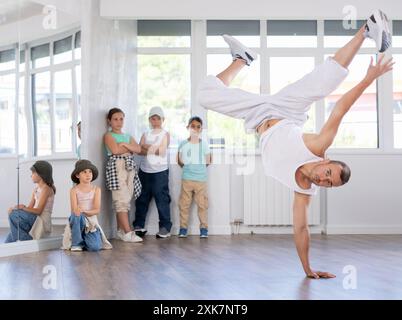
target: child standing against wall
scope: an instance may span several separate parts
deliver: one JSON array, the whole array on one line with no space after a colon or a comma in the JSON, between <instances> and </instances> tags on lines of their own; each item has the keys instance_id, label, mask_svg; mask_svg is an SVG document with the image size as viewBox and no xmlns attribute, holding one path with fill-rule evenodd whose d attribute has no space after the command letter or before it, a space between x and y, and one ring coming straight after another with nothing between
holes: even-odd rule
<instances>
[{"instance_id":1,"label":"child standing against wall","mask_svg":"<svg viewBox=\"0 0 402 320\"><path fill-rule=\"evenodd\" d=\"M147 231L145 228L146 217L151 200L154 196L159 216L159 231L156 235L157 238L169 238L172 224L170 217L170 204L171 200L169 192L168 147L170 143L170 136L168 132L162 128L164 118L164 114L161 107L152 107L149 113L149 121L151 130L143 134L140 142L141 148L141 155L144 156L141 162L139 174L142 186L142 191L140 196L136 201L136 209L134 225L134 229L139 236L143 237Z\"/></svg>"},{"instance_id":2,"label":"child standing against wall","mask_svg":"<svg viewBox=\"0 0 402 320\"><path fill-rule=\"evenodd\" d=\"M189 119L187 128L190 132L190 137L181 143L178 150L177 159L179 165L183 168L182 177L182 184L179 202L180 218L180 226L179 237L183 238L187 237L188 229L188 221L190 208L192 203L193 197L198 207L198 214L200 222L200 238L208 238L208 218L207 211L208 207L207 176L207 166L211 164L211 154L208 143L200 138L202 130L202 119L196 116Z\"/></svg>"},{"instance_id":3,"label":"child standing against wall","mask_svg":"<svg viewBox=\"0 0 402 320\"><path fill-rule=\"evenodd\" d=\"M52 174L52 167L50 163L46 161L37 161L31 168L32 175L31 176L32 180L35 185L30 202L28 206L21 204L9 209L9 213L10 233L5 242L7 243L19 241L36 240L51 233L51 217L56 189L54 185Z\"/></svg>"},{"instance_id":4,"label":"child standing against wall","mask_svg":"<svg viewBox=\"0 0 402 320\"><path fill-rule=\"evenodd\" d=\"M132 136L122 132L125 115L121 109L117 108L112 108L107 115L107 120L111 130L104 135L104 143L106 148L108 159L106 170L106 180L108 189L112 191L112 196L113 206L116 213L118 231L117 232L118 239L127 242L143 242L142 238L138 236L131 230L128 218L128 214L131 206L131 201L133 197L137 198L141 191L141 185L138 178L137 168L133 153L141 153L141 148Z\"/></svg>"},{"instance_id":5,"label":"child standing against wall","mask_svg":"<svg viewBox=\"0 0 402 320\"><path fill-rule=\"evenodd\" d=\"M71 215L63 236L63 248L73 251L81 251L85 249L88 251L98 251L102 249L110 249L113 248L106 238L102 229L98 221L97 216L100 212L101 200L101 190L98 186L93 186L92 183L98 176L98 170L89 160L80 160L75 163L75 168L71 175L71 179L76 185L70 191Z\"/></svg>"}]
</instances>

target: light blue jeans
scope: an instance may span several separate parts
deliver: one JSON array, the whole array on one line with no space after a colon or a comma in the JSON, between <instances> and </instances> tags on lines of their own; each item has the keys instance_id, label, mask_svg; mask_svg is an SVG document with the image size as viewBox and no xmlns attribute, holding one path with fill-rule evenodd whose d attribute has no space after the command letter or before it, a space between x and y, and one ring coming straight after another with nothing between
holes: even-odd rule
<instances>
[{"instance_id":1,"label":"light blue jeans","mask_svg":"<svg viewBox=\"0 0 402 320\"><path fill-rule=\"evenodd\" d=\"M102 240L100 230L98 229L94 232L85 233L85 216L86 215L82 214L78 216L71 214L69 221L71 227L72 237L72 246L78 246L84 248L89 251L98 251L102 249Z\"/></svg>"},{"instance_id":2,"label":"light blue jeans","mask_svg":"<svg viewBox=\"0 0 402 320\"><path fill-rule=\"evenodd\" d=\"M37 215L27 212L21 209L16 209L11 212L9 216L10 232L6 239L5 243L9 243L18 241L27 241L33 239L29 234L30 231L37 217Z\"/></svg>"}]
</instances>

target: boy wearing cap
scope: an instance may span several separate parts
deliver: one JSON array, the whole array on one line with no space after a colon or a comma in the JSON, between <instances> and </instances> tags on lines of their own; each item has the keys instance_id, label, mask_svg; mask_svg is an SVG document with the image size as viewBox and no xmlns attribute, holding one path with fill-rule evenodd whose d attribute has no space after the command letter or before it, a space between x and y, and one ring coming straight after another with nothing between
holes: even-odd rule
<instances>
[{"instance_id":1,"label":"boy wearing cap","mask_svg":"<svg viewBox=\"0 0 402 320\"><path fill-rule=\"evenodd\" d=\"M82 251L85 249L89 251L98 251L102 249L112 249L111 245L104 235L103 231L98 222L97 217L100 211L101 197L101 191L99 187L91 185L98 175L98 169L88 160L78 160L71 175L72 180L76 185L70 191L71 215L63 236L63 249L74 251Z\"/></svg>"},{"instance_id":2,"label":"boy wearing cap","mask_svg":"<svg viewBox=\"0 0 402 320\"><path fill-rule=\"evenodd\" d=\"M157 238L169 238L172 224L170 217L170 204L171 200L169 192L168 147L170 143L170 136L168 132L161 127L165 118L164 113L161 107L156 106L150 109L149 115L150 131L144 133L141 138L140 142L141 150L140 154L144 156L140 165L139 176L142 186L142 190L141 194L136 201L136 209L134 225L134 230L138 236L143 237L147 231L145 228L146 217L151 199L155 197L155 202L158 210L159 218L159 231L156 235Z\"/></svg>"}]
</instances>

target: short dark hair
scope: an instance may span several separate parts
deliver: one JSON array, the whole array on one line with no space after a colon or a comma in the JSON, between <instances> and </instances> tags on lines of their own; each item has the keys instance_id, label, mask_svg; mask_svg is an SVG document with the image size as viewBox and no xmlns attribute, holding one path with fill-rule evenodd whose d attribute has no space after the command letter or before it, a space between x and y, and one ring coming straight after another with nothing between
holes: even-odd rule
<instances>
[{"instance_id":1,"label":"short dark hair","mask_svg":"<svg viewBox=\"0 0 402 320\"><path fill-rule=\"evenodd\" d=\"M342 183L342 185L347 183L349 181L351 174L351 170L349 166L345 163L341 161L333 160L332 159L330 163L335 164L341 166L342 170L340 174L340 178Z\"/></svg>"},{"instance_id":2,"label":"short dark hair","mask_svg":"<svg viewBox=\"0 0 402 320\"><path fill-rule=\"evenodd\" d=\"M200 123L202 127L203 123L202 119L198 116L194 116L190 118L188 122L188 126L189 125L194 121L196 121Z\"/></svg>"},{"instance_id":3,"label":"short dark hair","mask_svg":"<svg viewBox=\"0 0 402 320\"><path fill-rule=\"evenodd\" d=\"M113 115L113 114L118 113L122 113L125 117L125 113L119 108L113 108L109 110L107 117L108 120L111 120Z\"/></svg>"}]
</instances>

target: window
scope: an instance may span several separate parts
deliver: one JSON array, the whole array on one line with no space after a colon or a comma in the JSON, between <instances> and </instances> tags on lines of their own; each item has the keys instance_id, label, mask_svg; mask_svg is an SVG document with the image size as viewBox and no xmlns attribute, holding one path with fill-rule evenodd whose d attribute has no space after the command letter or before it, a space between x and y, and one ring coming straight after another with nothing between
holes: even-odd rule
<instances>
[{"instance_id":1,"label":"window","mask_svg":"<svg viewBox=\"0 0 402 320\"><path fill-rule=\"evenodd\" d=\"M74 45L74 55L75 59L81 59L81 31L80 31L75 34Z\"/></svg>"},{"instance_id":2,"label":"window","mask_svg":"<svg viewBox=\"0 0 402 320\"><path fill-rule=\"evenodd\" d=\"M376 84L375 82L366 89L362 96L358 99L343 119L334 142L333 147L338 148L378 148L378 130L377 107L377 99ZM364 78L370 61L370 55L366 54L358 54L349 66L349 74L343 82L326 100L326 118L327 120L336 103L339 98L353 87Z\"/></svg>"},{"instance_id":3,"label":"window","mask_svg":"<svg viewBox=\"0 0 402 320\"><path fill-rule=\"evenodd\" d=\"M37 73L32 76L32 106L34 121L35 145L34 156L42 156L51 155L52 151L51 136L52 138L51 129L51 119L50 106L51 102L50 79L50 72L45 72L41 73Z\"/></svg>"},{"instance_id":4,"label":"window","mask_svg":"<svg viewBox=\"0 0 402 320\"><path fill-rule=\"evenodd\" d=\"M402 148L402 54L395 54L393 56L395 63L393 71L393 97L394 105L393 103L394 125L394 148Z\"/></svg>"},{"instance_id":5,"label":"window","mask_svg":"<svg viewBox=\"0 0 402 320\"><path fill-rule=\"evenodd\" d=\"M75 67L76 88L77 102L78 121L82 120L81 119L80 114L81 116L81 92L82 88L81 87L81 66L79 65Z\"/></svg>"},{"instance_id":6,"label":"window","mask_svg":"<svg viewBox=\"0 0 402 320\"><path fill-rule=\"evenodd\" d=\"M393 33L392 46L396 48L401 48L402 46L402 20L396 20L398 21L393 21Z\"/></svg>"},{"instance_id":7,"label":"window","mask_svg":"<svg viewBox=\"0 0 402 320\"><path fill-rule=\"evenodd\" d=\"M15 49L8 49L10 50L0 51L0 71L9 70L15 69L16 64L15 59Z\"/></svg>"},{"instance_id":8,"label":"window","mask_svg":"<svg viewBox=\"0 0 402 320\"><path fill-rule=\"evenodd\" d=\"M286 86L300 79L306 74L314 69L314 57L270 57L270 91L272 95L276 93ZM309 118L304 127L304 132L315 132L315 104L313 104L308 114Z\"/></svg>"},{"instance_id":9,"label":"window","mask_svg":"<svg viewBox=\"0 0 402 320\"><path fill-rule=\"evenodd\" d=\"M140 20L137 22L138 34L138 47L190 47L191 43L191 21L185 20Z\"/></svg>"},{"instance_id":10,"label":"window","mask_svg":"<svg viewBox=\"0 0 402 320\"><path fill-rule=\"evenodd\" d=\"M53 43L54 63L57 64L71 61L72 59L72 36L67 37L67 38L56 41Z\"/></svg>"},{"instance_id":11,"label":"window","mask_svg":"<svg viewBox=\"0 0 402 320\"><path fill-rule=\"evenodd\" d=\"M214 48L224 47L227 48L227 45L223 39L221 35L225 34L229 34L235 37L240 41L249 47L260 47L260 22L257 20L243 20L239 21L227 20L207 20L207 47Z\"/></svg>"},{"instance_id":12,"label":"window","mask_svg":"<svg viewBox=\"0 0 402 320\"><path fill-rule=\"evenodd\" d=\"M33 153L34 156L47 156L62 153L72 153L75 148L75 139L73 135L77 121L77 112L80 102L81 87L80 54L80 32L76 32L75 34L31 48L31 58L33 69L29 71L32 80L31 84L32 100L33 128L34 132ZM51 57L49 50L50 45L53 48ZM74 60L73 57L73 47L74 49ZM73 80L73 75L77 77Z\"/></svg>"},{"instance_id":13,"label":"window","mask_svg":"<svg viewBox=\"0 0 402 320\"><path fill-rule=\"evenodd\" d=\"M199 110L197 105L191 111L194 95L190 95L191 80L197 85L205 74L217 74L231 62L230 50L220 35L229 33L256 52L260 58L249 67L244 68L230 86L256 93L274 94L287 85L301 78L323 60L347 43L364 24L364 20L351 21L333 20L217 20L175 21L139 20L138 25L138 127L142 131L148 128L147 111L153 104L166 104L168 112L174 109L174 127L167 120L167 126L176 138L187 135L186 122L190 114L200 113L206 120L207 135L215 146L228 148L255 148L258 144L257 136L245 134L243 120L231 118L209 110ZM344 118L332 147L337 148L360 149L364 148L379 149L388 148L384 141L379 141L378 112L383 110L381 106L388 95L377 96L376 83L373 83L364 93ZM374 41L365 41L362 48L349 67L350 73L343 83L328 97L312 105L308 114L309 118L303 129L306 132L315 132L329 116L339 98L364 78L371 56L375 51ZM400 115L401 94L400 75L402 71L397 68L402 55L402 21L393 21L393 54L397 63L394 72L394 134L395 147L402 148L402 119ZM195 33L191 35L191 26L195 27ZM167 89L174 83L174 90ZM196 70L190 70L191 66L197 66ZM156 83L158 90L152 88Z\"/></svg>"},{"instance_id":14,"label":"window","mask_svg":"<svg viewBox=\"0 0 402 320\"><path fill-rule=\"evenodd\" d=\"M55 124L55 142L56 152L72 152L72 142L73 104L72 81L72 70L65 70L54 73L54 80L55 86L54 90L55 98L55 106L54 110Z\"/></svg>"},{"instance_id":15,"label":"window","mask_svg":"<svg viewBox=\"0 0 402 320\"><path fill-rule=\"evenodd\" d=\"M208 137L214 141L221 141L226 147L233 148L255 148L257 145L256 135L252 134L246 134L244 127L244 121L240 119L235 119L213 111L208 110L207 114L208 124ZM259 59L248 68L243 68L234 80L230 87L241 89L258 94L260 91L260 72ZM224 69L231 63L232 59L231 55L217 54L209 54L207 58L207 73L215 75L222 71Z\"/></svg>"},{"instance_id":16,"label":"window","mask_svg":"<svg viewBox=\"0 0 402 320\"><path fill-rule=\"evenodd\" d=\"M15 153L16 147L15 128L18 128L18 155L25 157L48 156L60 153L72 153L76 146L76 140L73 135L80 110L81 83L80 52L80 31L72 32L67 36L56 38L52 41L41 44L37 42L33 45L29 43L22 44L20 48L11 49L0 51L0 153L6 154ZM19 65L16 69L16 61L19 53ZM18 108L14 105L18 95ZM16 81L20 82L16 93Z\"/></svg>"},{"instance_id":17,"label":"window","mask_svg":"<svg viewBox=\"0 0 402 320\"><path fill-rule=\"evenodd\" d=\"M49 44L46 44L42 45L31 48L31 62L32 68L37 68L46 67L50 65L50 51Z\"/></svg>"},{"instance_id":18,"label":"window","mask_svg":"<svg viewBox=\"0 0 402 320\"><path fill-rule=\"evenodd\" d=\"M20 52L20 61L19 72L23 72L25 71L26 63L25 61L26 57L26 52L27 51L23 50L21 51Z\"/></svg>"},{"instance_id":19,"label":"window","mask_svg":"<svg viewBox=\"0 0 402 320\"><path fill-rule=\"evenodd\" d=\"M191 81L190 78L190 55L184 54L146 55L138 55L138 95L137 132L139 137L144 132L149 130L148 112L152 106L160 106L164 109L165 117L164 128L171 133L171 146L177 146L180 140L186 137L187 132L185 124L191 113L190 108Z\"/></svg>"},{"instance_id":20,"label":"window","mask_svg":"<svg viewBox=\"0 0 402 320\"><path fill-rule=\"evenodd\" d=\"M138 98L137 121L136 127L138 139L141 137L142 133L149 130L148 112L154 106L159 106L163 108L165 115L165 121L163 126L171 135L171 146L175 147L186 134L186 122L191 113L190 107L191 95L191 57L189 48L191 44L191 21L187 20L139 20L137 24L138 30Z\"/></svg>"},{"instance_id":21,"label":"window","mask_svg":"<svg viewBox=\"0 0 402 320\"><path fill-rule=\"evenodd\" d=\"M298 21L280 20L268 20L267 23L267 43L268 47L317 47L317 21L313 20L302 20Z\"/></svg>"},{"instance_id":22,"label":"window","mask_svg":"<svg viewBox=\"0 0 402 320\"><path fill-rule=\"evenodd\" d=\"M347 20L324 20L324 47L329 48L339 48L344 46L348 41L352 39L356 32L365 24L366 20L349 21ZM362 48L374 48L375 46L374 41L365 41L362 46Z\"/></svg>"},{"instance_id":23,"label":"window","mask_svg":"<svg viewBox=\"0 0 402 320\"><path fill-rule=\"evenodd\" d=\"M9 154L15 152L15 85L15 74L8 74L6 75L0 75L0 154Z\"/></svg>"},{"instance_id":24,"label":"window","mask_svg":"<svg viewBox=\"0 0 402 320\"><path fill-rule=\"evenodd\" d=\"M260 20L207 20L207 45L208 49L207 60L207 74L211 74L215 75L222 71L232 62L232 58L230 54L216 54L214 48L225 48L229 53L228 47L221 34L230 34L249 47L260 48ZM208 110L207 115L208 130L207 133L213 146L217 143L216 147L233 148L255 148L257 144L256 136L252 134L246 134L244 127L244 121L240 119L236 119ZM233 81L230 86L234 88L238 88L260 94L260 61L256 60L250 67L243 68L239 75Z\"/></svg>"},{"instance_id":25,"label":"window","mask_svg":"<svg viewBox=\"0 0 402 320\"><path fill-rule=\"evenodd\" d=\"M20 75L19 86L19 97L18 101L19 105L18 112L18 137L19 155L26 157L28 154L28 120L26 115L25 102L25 77Z\"/></svg>"}]
</instances>

